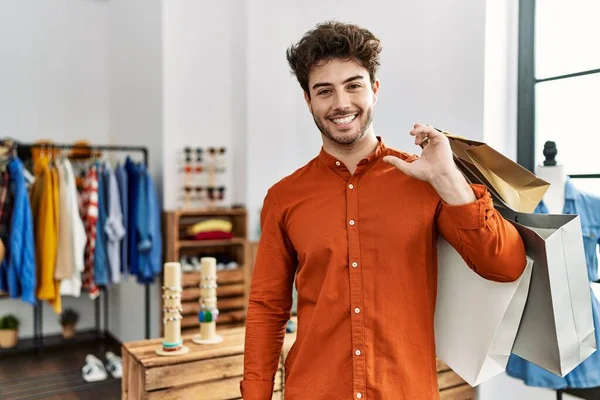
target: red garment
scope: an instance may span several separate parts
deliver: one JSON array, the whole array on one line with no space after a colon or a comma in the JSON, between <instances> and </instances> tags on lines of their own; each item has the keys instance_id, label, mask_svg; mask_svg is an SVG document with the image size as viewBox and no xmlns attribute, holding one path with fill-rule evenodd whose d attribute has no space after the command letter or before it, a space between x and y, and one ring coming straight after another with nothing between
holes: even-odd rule
<instances>
[{"instance_id":1,"label":"red garment","mask_svg":"<svg viewBox=\"0 0 600 400\"><path fill-rule=\"evenodd\" d=\"M87 236L87 241L85 249L85 268L82 277L82 288L88 289L90 298L95 299L99 294L99 289L94 282L94 256L96 241L96 227L98 216L98 176L96 166L91 166L85 177L82 195L83 207L84 214L82 216L84 223Z\"/></svg>"},{"instance_id":2,"label":"red garment","mask_svg":"<svg viewBox=\"0 0 600 400\"><path fill-rule=\"evenodd\" d=\"M219 231L209 231L205 232L200 232L192 237L196 240L217 240L232 239L233 237L233 233L229 232Z\"/></svg>"}]
</instances>

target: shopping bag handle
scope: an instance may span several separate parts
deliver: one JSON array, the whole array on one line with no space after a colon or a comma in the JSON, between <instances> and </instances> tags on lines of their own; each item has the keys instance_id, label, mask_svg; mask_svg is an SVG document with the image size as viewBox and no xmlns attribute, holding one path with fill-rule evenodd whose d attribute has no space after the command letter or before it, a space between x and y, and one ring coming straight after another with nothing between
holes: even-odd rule
<instances>
[{"instance_id":1,"label":"shopping bag handle","mask_svg":"<svg viewBox=\"0 0 600 400\"><path fill-rule=\"evenodd\" d=\"M451 139L458 139L467 141L468 139L465 137L452 134L446 131L441 130L435 127L433 128L436 130L442 133ZM420 145L421 148L423 148L430 139L427 136Z\"/></svg>"}]
</instances>

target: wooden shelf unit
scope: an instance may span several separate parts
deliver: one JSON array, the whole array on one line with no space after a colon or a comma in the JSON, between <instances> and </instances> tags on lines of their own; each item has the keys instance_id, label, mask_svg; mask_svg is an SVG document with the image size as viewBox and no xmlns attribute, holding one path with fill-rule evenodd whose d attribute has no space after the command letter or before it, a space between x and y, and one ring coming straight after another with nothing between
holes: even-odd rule
<instances>
[{"instance_id":1,"label":"wooden shelf unit","mask_svg":"<svg viewBox=\"0 0 600 400\"><path fill-rule=\"evenodd\" d=\"M194 256L199 259L204 256L224 256L238 263L238 268L217 271L217 290L219 314L217 325L231 327L244 325L250 284L250 278L253 261L251 257L247 239L247 213L245 209L234 209L216 209L202 210L186 209L164 212L165 262L174 261L178 263L183 255ZM181 322L182 334L198 333L199 290L200 272L196 270L191 272L184 272L182 278L183 291L182 296L183 319ZM232 232L235 238L223 240L194 240L187 237L185 233L188 227L200 221L213 218L226 219L232 221Z\"/></svg>"}]
</instances>

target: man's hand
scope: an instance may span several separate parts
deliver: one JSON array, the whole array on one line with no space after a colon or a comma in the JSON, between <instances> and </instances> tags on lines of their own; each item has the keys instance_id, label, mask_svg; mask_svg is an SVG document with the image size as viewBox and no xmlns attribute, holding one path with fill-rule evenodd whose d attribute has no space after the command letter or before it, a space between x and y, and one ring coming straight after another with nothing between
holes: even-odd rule
<instances>
[{"instance_id":1,"label":"man's hand","mask_svg":"<svg viewBox=\"0 0 600 400\"><path fill-rule=\"evenodd\" d=\"M473 202L476 198L470 186L454 163L452 152L448 139L445 135L429 125L428 126L416 123L410 133L415 139L415 144L423 147L421 156L415 161L408 163L394 156L385 156L383 160L391 164L405 174L420 180L428 182L433 186L443 200L449 204L458 205Z\"/></svg>"}]
</instances>

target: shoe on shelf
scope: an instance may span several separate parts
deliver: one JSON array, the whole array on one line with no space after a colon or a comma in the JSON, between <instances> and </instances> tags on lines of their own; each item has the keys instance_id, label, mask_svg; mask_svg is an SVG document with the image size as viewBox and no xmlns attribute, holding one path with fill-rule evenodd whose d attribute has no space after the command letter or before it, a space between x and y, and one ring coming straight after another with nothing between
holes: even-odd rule
<instances>
[{"instance_id":1,"label":"shoe on shelf","mask_svg":"<svg viewBox=\"0 0 600 400\"><path fill-rule=\"evenodd\" d=\"M194 256L190 258L190 262L194 270L199 271L201 268L201 264L199 258L195 256Z\"/></svg>"},{"instance_id":2,"label":"shoe on shelf","mask_svg":"<svg viewBox=\"0 0 600 400\"><path fill-rule=\"evenodd\" d=\"M113 378L122 378L122 359L116 355L112 352L108 351L105 355L106 359L106 368L111 374Z\"/></svg>"},{"instance_id":3,"label":"shoe on shelf","mask_svg":"<svg viewBox=\"0 0 600 400\"><path fill-rule=\"evenodd\" d=\"M82 368L82 375L83 379L87 382L95 382L107 379L108 376L103 364L98 358L91 354L88 354L85 359L87 364Z\"/></svg>"},{"instance_id":4,"label":"shoe on shelf","mask_svg":"<svg viewBox=\"0 0 600 400\"><path fill-rule=\"evenodd\" d=\"M193 268L191 264L190 264L187 256L182 256L180 259L180 263L182 267L182 271L185 272L189 272L193 271Z\"/></svg>"},{"instance_id":5,"label":"shoe on shelf","mask_svg":"<svg viewBox=\"0 0 600 400\"><path fill-rule=\"evenodd\" d=\"M226 264L225 269L231 270L234 269L238 268L238 263L234 261L230 261L230 262Z\"/></svg>"}]
</instances>

